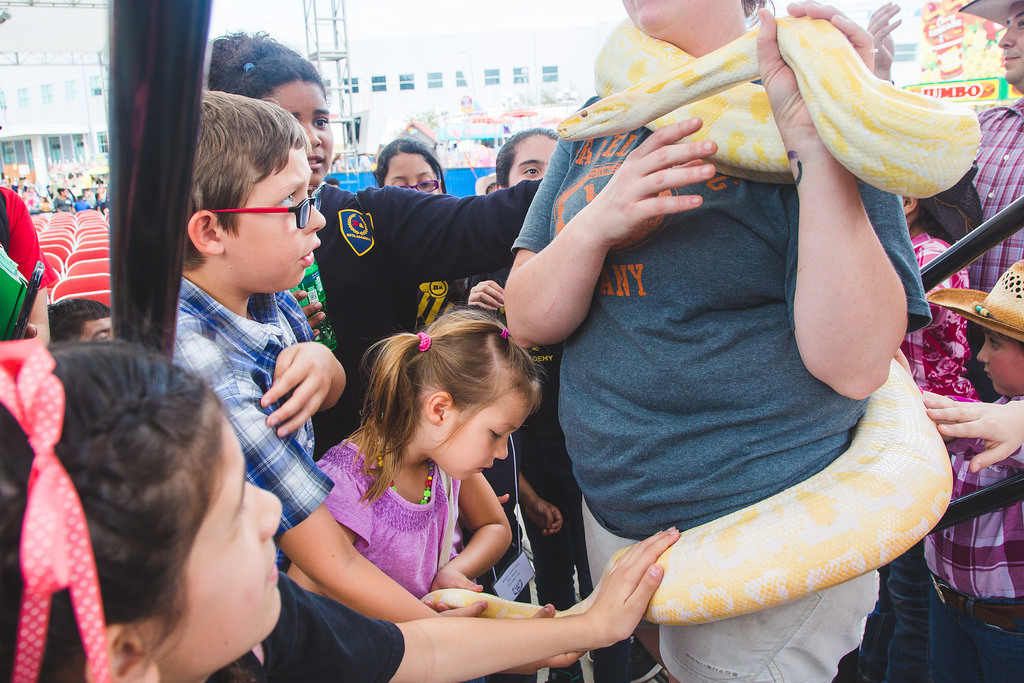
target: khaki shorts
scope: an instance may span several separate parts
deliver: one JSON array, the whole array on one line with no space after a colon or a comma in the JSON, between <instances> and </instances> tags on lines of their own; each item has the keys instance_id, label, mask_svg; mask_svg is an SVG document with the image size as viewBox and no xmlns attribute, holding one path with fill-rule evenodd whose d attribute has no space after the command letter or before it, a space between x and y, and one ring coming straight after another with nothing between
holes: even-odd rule
<instances>
[{"instance_id":1,"label":"khaki shorts","mask_svg":"<svg viewBox=\"0 0 1024 683\"><path fill-rule=\"evenodd\" d=\"M759 683L829 683L836 676L839 659L858 647L862 636L864 619L873 608L877 597L877 572L870 573L822 592L759 612L695 626L648 626L659 629L661 655L667 669L682 683L725 681ZM635 542L611 534L597 522L584 502L584 521L591 575L598 578L609 558L618 550Z\"/></svg>"}]
</instances>

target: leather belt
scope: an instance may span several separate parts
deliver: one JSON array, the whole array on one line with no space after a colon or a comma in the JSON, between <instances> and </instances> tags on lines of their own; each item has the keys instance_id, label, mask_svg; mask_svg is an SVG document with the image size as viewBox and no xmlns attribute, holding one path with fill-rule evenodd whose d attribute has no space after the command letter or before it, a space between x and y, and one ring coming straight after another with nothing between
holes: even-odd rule
<instances>
[{"instance_id":1,"label":"leather belt","mask_svg":"<svg viewBox=\"0 0 1024 683\"><path fill-rule=\"evenodd\" d=\"M941 602L960 613L977 619L1006 631L1017 632L1018 628L1013 620L1024 619L1024 604L1004 604L989 602L976 598L972 598L956 591L932 575L932 583Z\"/></svg>"}]
</instances>

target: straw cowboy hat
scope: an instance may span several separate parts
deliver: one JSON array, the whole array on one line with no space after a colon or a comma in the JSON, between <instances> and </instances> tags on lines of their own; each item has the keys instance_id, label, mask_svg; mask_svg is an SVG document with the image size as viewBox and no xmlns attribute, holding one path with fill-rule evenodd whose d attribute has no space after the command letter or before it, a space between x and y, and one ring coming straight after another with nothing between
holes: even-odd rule
<instances>
[{"instance_id":1,"label":"straw cowboy hat","mask_svg":"<svg viewBox=\"0 0 1024 683\"><path fill-rule=\"evenodd\" d=\"M1008 269L999 279L991 293L975 290L947 288L934 290L927 295L928 301L953 311L973 322L1011 338L1024 342L1024 261L1019 261Z\"/></svg>"},{"instance_id":2,"label":"straw cowboy hat","mask_svg":"<svg viewBox=\"0 0 1024 683\"><path fill-rule=\"evenodd\" d=\"M1021 0L976 0L962 7L959 11L962 13L970 14L984 18L1004 26L1010 14L1010 7Z\"/></svg>"},{"instance_id":3,"label":"straw cowboy hat","mask_svg":"<svg viewBox=\"0 0 1024 683\"><path fill-rule=\"evenodd\" d=\"M491 173L476 180L475 187L475 193L478 195L485 195L490 186L496 184L497 182L495 173Z\"/></svg>"}]
</instances>

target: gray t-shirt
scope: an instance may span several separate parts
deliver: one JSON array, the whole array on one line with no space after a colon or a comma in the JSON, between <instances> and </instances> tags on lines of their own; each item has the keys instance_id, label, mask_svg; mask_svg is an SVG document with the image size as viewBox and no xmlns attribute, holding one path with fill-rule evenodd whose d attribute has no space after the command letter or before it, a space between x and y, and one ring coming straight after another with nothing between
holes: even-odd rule
<instances>
[{"instance_id":1,"label":"gray t-shirt","mask_svg":"<svg viewBox=\"0 0 1024 683\"><path fill-rule=\"evenodd\" d=\"M672 525L686 530L766 498L816 474L844 451L866 402L845 398L809 374L800 358L794 334L793 309L797 265L798 201L795 186L757 183L720 175L677 192L701 195L704 203L698 210L651 219L635 237L609 252L587 318L566 342L561 369L560 418L575 473L590 509L607 529L624 537L641 538ZM628 134L558 146L514 248L539 252L606 183L627 154L650 134L642 129ZM911 330L922 327L930 318L899 198L862 185L861 194L870 219L906 289Z\"/></svg>"}]
</instances>

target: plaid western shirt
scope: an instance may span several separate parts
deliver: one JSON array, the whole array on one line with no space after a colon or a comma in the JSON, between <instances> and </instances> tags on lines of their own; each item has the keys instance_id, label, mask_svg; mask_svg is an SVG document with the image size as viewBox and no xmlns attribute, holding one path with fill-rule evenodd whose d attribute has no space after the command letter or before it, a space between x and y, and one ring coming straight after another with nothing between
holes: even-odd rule
<instances>
[{"instance_id":1,"label":"plaid western shirt","mask_svg":"<svg viewBox=\"0 0 1024 683\"><path fill-rule=\"evenodd\" d=\"M1024 501L1017 501L1004 508L966 521L926 537L925 553L930 570L960 593L981 598L1024 598ZM954 481L952 495L955 499L1024 471L1024 457L1020 449L1008 458L975 474L969 471L969 460L985 449L984 441L976 439L958 439L947 444L952 460ZM1006 398L1001 398L997 403L1007 403Z\"/></svg>"},{"instance_id":2,"label":"plaid western shirt","mask_svg":"<svg viewBox=\"0 0 1024 683\"><path fill-rule=\"evenodd\" d=\"M267 416L281 405L284 399L266 408L260 407L260 400L272 384L277 356L286 347L299 342L312 341L312 333L300 308L288 292L252 295L249 302L250 320L232 313L195 285L183 278L180 292L174 354L176 364L201 376L219 397L239 441L246 460L246 477L251 483L277 495L284 506L278 535L301 522L323 503L334 483L316 467L312 459L314 441L311 420L287 437L280 437L266 423Z\"/></svg>"},{"instance_id":3,"label":"plaid western shirt","mask_svg":"<svg viewBox=\"0 0 1024 683\"><path fill-rule=\"evenodd\" d=\"M974 181L982 203L984 221L989 219L1024 193L1024 97L1009 107L992 108L979 114L982 137L977 161L980 170ZM1019 260L1024 259L1024 232L1019 231L983 256L970 267L970 278L974 289L990 292L1002 273Z\"/></svg>"}]
</instances>

